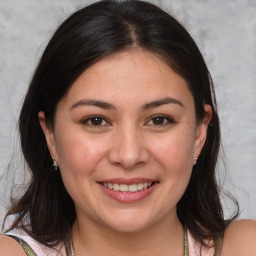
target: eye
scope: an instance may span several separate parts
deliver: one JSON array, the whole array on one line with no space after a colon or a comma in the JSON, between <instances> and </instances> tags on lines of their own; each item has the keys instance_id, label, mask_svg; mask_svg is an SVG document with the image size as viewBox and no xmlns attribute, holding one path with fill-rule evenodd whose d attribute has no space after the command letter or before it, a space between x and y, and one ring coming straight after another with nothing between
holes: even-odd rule
<instances>
[{"instance_id":1,"label":"eye","mask_svg":"<svg viewBox=\"0 0 256 256\"><path fill-rule=\"evenodd\" d=\"M81 123L89 125L90 126L108 126L109 124L110 123L106 121L103 117L99 116L93 116L89 117L82 121L84 122Z\"/></svg>"},{"instance_id":2,"label":"eye","mask_svg":"<svg viewBox=\"0 0 256 256\"><path fill-rule=\"evenodd\" d=\"M169 117L162 115L155 115L157 116L153 116L147 123L149 125L158 126L162 127L160 126L164 126L175 122Z\"/></svg>"}]
</instances>

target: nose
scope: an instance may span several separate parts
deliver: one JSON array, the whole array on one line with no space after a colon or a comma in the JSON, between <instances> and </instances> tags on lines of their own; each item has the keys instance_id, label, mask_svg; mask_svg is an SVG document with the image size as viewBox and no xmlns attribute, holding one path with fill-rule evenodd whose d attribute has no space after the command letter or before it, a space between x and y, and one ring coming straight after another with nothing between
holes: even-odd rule
<instances>
[{"instance_id":1,"label":"nose","mask_svg":"<svg viewBox=\"0 0 256 256\"><path fill-rule=\"evenodd\" d=\"M135 168L148 162L150 157L149 158L149 153L146 147L145 142L139 131L136 130L136 128L126 128L124 129L120 130L113 135L113 143L110 150L109 155L109 161L114 165L119 166L127 170L131 170Z\"/></svg>"}]
</instances>

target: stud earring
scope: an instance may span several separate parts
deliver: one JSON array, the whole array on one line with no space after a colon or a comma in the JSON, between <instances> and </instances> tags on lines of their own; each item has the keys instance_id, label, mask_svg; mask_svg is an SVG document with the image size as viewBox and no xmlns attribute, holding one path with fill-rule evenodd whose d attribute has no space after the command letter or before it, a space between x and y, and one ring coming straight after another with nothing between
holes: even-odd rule
<instances>
[{"instance_id":1,"label":"stud earring","mask_svg":"<svg viewBox=\"0 0 256 256\"><path fill-rule=\"evenodd\" d=\"M52 164L52 165L57 172L57 170L58 166L54 158L52 158L53 163Z\"/></svg>"},{"instance_id":2,"label":"stud earring","mask_svg":"<svg viewBox=\"0 0 256 256\"><path fill-rule=\"evenodd\" d=\"M198 158L197 156L194 161L194 165L196 165Z\"/></svg>"}]
</instances>

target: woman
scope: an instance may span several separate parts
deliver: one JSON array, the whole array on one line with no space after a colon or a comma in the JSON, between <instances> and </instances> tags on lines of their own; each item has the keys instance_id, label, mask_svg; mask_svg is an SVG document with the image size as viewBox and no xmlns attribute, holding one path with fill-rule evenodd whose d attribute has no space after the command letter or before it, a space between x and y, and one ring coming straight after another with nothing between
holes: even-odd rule
<instances>
[{"instance_id":1,"label":"woman","mask_svg":"<svg viewBox=\"0 0 256 256\"><path fill-rule=\"evenodd\" d=\"M220 143L220 130L213 85L205 63L194 41L183 27L171 16L152 4L140 1L102 1L84 8L71 15L58 29L47 46L33 77L21 111L19 122L22 150L31 173L31 180L24 195L14 202L7 215L14 220L0 241L0 255L159 255L254 255L253 242L256 236L256 224L252 221L234 221L229 225L224 221L220 198L220 193L215 177L215 169Z\"/></svg>"}]
</instances>

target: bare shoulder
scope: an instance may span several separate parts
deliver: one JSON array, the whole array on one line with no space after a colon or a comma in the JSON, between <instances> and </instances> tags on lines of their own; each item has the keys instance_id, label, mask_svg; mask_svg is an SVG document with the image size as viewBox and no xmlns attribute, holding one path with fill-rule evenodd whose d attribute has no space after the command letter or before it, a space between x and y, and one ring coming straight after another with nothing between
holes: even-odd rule
<instances>
[{"instance_id":1,"label":"bare shoulder","mask_svg":"<svg viewBox=\"0 0 256 256\"><path fill-rule=\"evenodd\" d=\"M26 254L22 247L21 247L19 243L12 238L6 236L0 235L0 256L26 256Z\"/></svg>"},{"instance_id":2,"label":"bare shoulder","mask_svg":"<svg viewBox=\"0 0 256 256\"><path fill-rule=\"evenodd\" d=\"M256 221L252 220L238 220L231 222L231 223L227 228L225 231L224 235L222 251L221 255L224 256L230 256L230 255L234 256L239 255L247 256L255 255L256 227Z\"/></svg>"}]
</instances>

